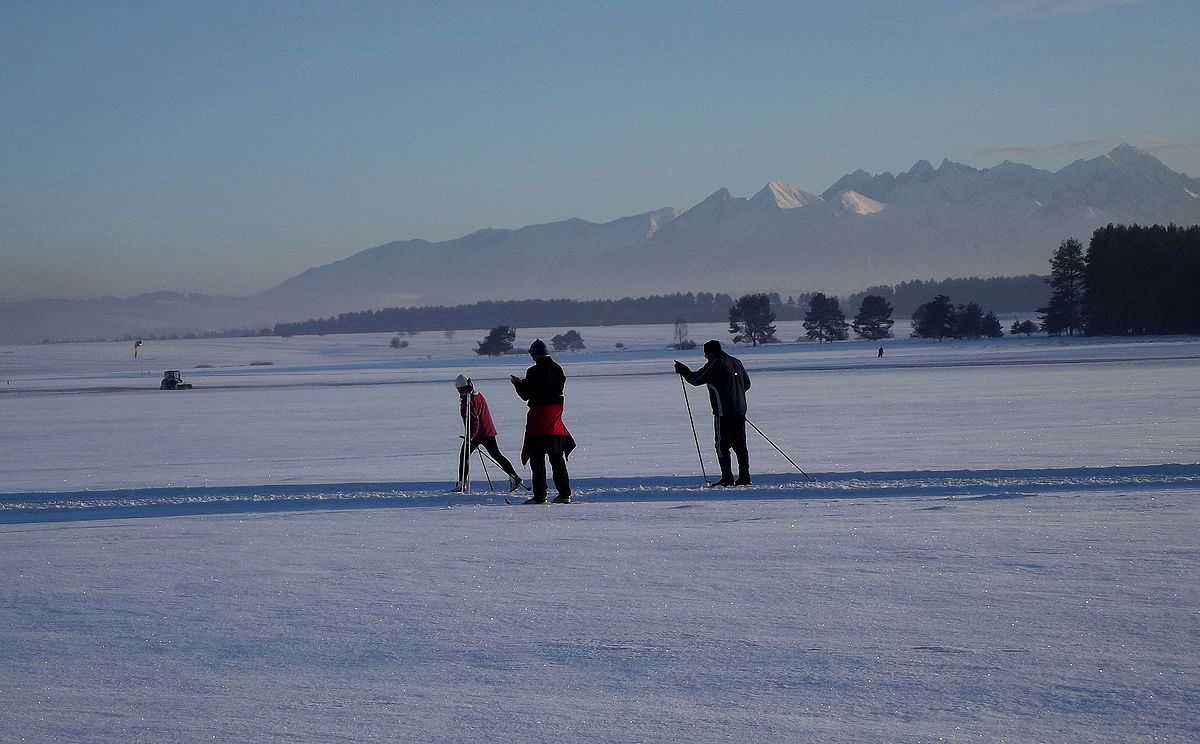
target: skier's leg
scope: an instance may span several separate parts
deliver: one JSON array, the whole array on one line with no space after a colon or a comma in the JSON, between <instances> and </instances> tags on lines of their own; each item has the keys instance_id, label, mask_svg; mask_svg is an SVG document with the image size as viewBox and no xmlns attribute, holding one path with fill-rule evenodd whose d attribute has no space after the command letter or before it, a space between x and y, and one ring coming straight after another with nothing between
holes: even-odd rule
<instances>
[{"instance_id":1,"label":"skier's leg","mask_svg":"<svg viewBox=\"0 0 1200 744\"><path fill-rule=\"evenodd\" d=\"M543 450L539 448L537 450L530 453L529 466L530 464L532 482L533 500L538 501L545 501L548 489L546 474L546 456Z\"/></svg>"},{"instance_id":2,"label":"skier's leg","mask_svg":"<svg viewBox=\"0 0 1200 744\"><path fill-rule=\"evenodd\" d=\"M563 454L560 452L549 454L549 458L552 469L555 487L558 493L558 499L569 499L571 495L571 488L565 458Z\"/></svg>"},{"instance_id":3,"label":"skier's leg","mask_svg":"<svg viewBox=\"0 0 1200 744\"><path fill-rule=\"evenodd\" d=\"M749 468L749 459L746 432L746 421L744 416L728 416L727 438L737 458L738 466L738 477L736 481L737 485L748 485L752 484Z\"/></svg>"},{"instance_id":4,"label":"skier's leg","mask_svg":"<svg viewBox=\"0 0 1200 744\"><path fill-rule=\"evenodd\" d=\"M507 474L511 477L518 477L511 463L502 453L499 448L495 437L488 437L482 439L480 443L491 457L502 469Z\"/></svg>"},{"instance_id":5,"label":"skier's leg","mask_svg":"<svg viewBox=\"0 0 1200 744\"><path fill-rule=\"evenodd\" d=\"M716 454L721 473L720 485L731 485L735 482L732 473L732 466L729 449L729 444L724 435L723 426L724 417L714 416L715 444Z\"/></svg>"},{"instance_id":6,"label":"skier's leg","mask_svg":"<svg viewBox=\"0 0 1200 744\"><path fill-rule=\"evenodd\" d=\"M464 441L460 448L458 468L458 483L461 485L465 483L469 473L470 462L469 457L468 444Z\"/></svg>"}]
</instances>

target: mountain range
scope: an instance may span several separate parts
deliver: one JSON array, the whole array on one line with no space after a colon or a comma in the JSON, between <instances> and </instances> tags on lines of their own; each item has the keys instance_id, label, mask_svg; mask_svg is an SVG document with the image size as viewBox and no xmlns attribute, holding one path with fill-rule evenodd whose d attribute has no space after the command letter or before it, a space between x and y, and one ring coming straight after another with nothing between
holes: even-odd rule
<instances>
[{"instance_id":1,"label":"mountain range","mask_svg":"<svg viewBox=\"0 0 1200 744\"><path fill-rule=\"evenodd\" d=\"M450 241L402 240L370 248L335 262L310 269L254 296L235 299L161 293L126 300L56 301L0 304L0 342L207 330L256 326L365 309L544 297L600 298L691 291L778 291L786 295L811 290L840 293L912 279L1047 273L1051 252L1066 237L1087 241L1094 229L1109 223L1200 223L1200 180L1173 171L1153 156L1126 143L1099 157L1078 161L1053 172L1007 161L983 170L946 160L936 167L923 159L901 174L853 171L818 195L772 180L750 198L736 197L723 187L689 209L661 208L599 224L576 218L512 230L487 228Z\"/></svg>"}]
</instances>

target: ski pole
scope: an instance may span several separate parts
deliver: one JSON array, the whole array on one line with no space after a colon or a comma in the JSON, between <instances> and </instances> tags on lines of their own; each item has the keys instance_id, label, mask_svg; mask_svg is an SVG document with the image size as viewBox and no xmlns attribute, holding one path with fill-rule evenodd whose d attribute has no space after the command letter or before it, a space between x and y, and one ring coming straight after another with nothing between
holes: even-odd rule
<instances>
[{"instance_id":1,"label":"ski pole","mask_svg":"<svg viewBox=\"0 0 1200 744\"><path fill-rule=\"evenodd\" d=\"M752 422L747 417L746 422L768 442L773 447L799 471L808 481L813 482L814 479L811 477L802 469L781 449L764 433Z\"/></svg>"},{"instance_id":2,"label":"ski pole","mask_svg":"<svg viewBox=\"0 0 1200 744\"><path fill-rule=\"evenodd\" d=\"M705 484L709 483L704 465L693 417L689 399L687 393L686 385L682 375L680 375L681 386L685 400L696 447Z\"/></svg>"},{"instance_id":3,"label":"ski pole","mask_svg":"<svg viewBox=\"0 0 1200 744\"><path fill-rule=\"evenodd\" d=\"M494 492L494 487L484 459L483 454L481 450L477 449L477 453L479 454L479 458L489 485L489 491Z\"/></svg>"},{"instance_id":4,"label":"ski pole","mask_svg":"<svg viewBox=\"0 0 1200 744\"><path fill-rule=\"evenodd\" d=\"M471 439L471 414L472 394L469 389L466 398L466 404L464 420L463 457L462 477L463 493L470 494L469 460Z\"/></svg>"},{"instance_id":5,"label":"ski pole","mask_svg":"<svg viewBox=\"0 0 1200 744\"><path fill-rule=\"evenodd\" d=\"M490 453L486 453L482 448L477 448L475 452L479 453L482 459L485 455L487 460L492 462L497 468L503 469L499 463L492 457Z\"/></svg>"},{"instance_id":6,"label":"ski pole","mask_svg":"<svg viewBox=\"0 0 1200 744\"><path fill-rule=\"evenodd\" d=\"M481 453L481 457L486 456L486 459L491 462L500 470L505 472L503 466L490 454L481 448L476 450L477 452ZM530 486L522 484L520 487L522 487L526 490L530 490Z\"/></svg>"}]
</instances>

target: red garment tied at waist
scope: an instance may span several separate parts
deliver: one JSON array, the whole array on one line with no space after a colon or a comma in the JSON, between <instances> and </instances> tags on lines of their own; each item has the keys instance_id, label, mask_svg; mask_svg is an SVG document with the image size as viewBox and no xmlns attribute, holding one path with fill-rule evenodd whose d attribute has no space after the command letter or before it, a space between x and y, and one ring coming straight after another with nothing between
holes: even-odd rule
<instances>
[{"instance_id":1,"label":"red garment tied at waist","mask_svg":"<svg viewBox=\"0 0 1200 744\"><path fill-rule=\"evenodd\" d=\"M574 440L562 420L564 405L560 403L554 404L540 404L531 406L528 412L524 443L521 455L522 464L528 462L530 455L535 449L531 445L537 439L547 437L553 438L535 448L543 452L561 452L567 456L575 446Z\"/></svg>"}]
</instances>

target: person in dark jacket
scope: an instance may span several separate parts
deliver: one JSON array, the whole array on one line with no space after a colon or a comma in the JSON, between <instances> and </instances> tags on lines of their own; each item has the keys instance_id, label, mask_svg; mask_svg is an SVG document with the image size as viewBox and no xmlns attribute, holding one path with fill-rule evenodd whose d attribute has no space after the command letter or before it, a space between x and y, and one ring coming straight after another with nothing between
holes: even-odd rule
<instances>
[{"instance_id":1,"label":"person in dark jacket","mask_svg":"<svg viewBox=\"0 0 1200 744\"><path fill-rule=\"evenodd\" d=\"M459 479L455 490L461 492L465 490L470 468L470 455L476 448L481 446L509 477L509 491L515 490L523 485L521 477L517 474L511 463L500 451L497 444L497 432L491 417L487 402L483 395L475 390L471 379L460 374L454 382L460 396L460 414L465 426L469 426L469 443L464 433L464 444L460 450L458 475Z\"/></svg>"},{"instance_id":2,"label":"person in dark jacket","mask_svg":"<svg viewBox=\"0 0 1200 744\"><path fill-rule=\"evenodd\" d=\"M707 385L714 419L716 453L722 474L718 486L751 485L746 433L746 417L747 409L746 392L751 386L751 381L740 360L724 352L719 341L711 340L704 344L703 349L707 361L703 367L694 372L685 364L675 360L674 369L687 382L695 386ZM738 460L738 478L733 478L730 448Z\"/></svg>"},{"instance_id":3,"label":"person in dark jacket","mask_svg":"<svg viewBox=\"0 0 1200 744\"><path fill-rule=\"evenodd\" d=\"M550 461L555 486L558 493L552 503L571 503L571 490L566 461L576 444L563 422L565 374L560 366L550 357L543 341L536 339L528 348L535 365L529 367L524 378L509 377L519 397L528 402L529 408L524 444L521 455L522 464L528 462L531 470L533 496L525 504L546 504L548 487L546 477L546 458Z\"/></svg>"}]
</instances>

